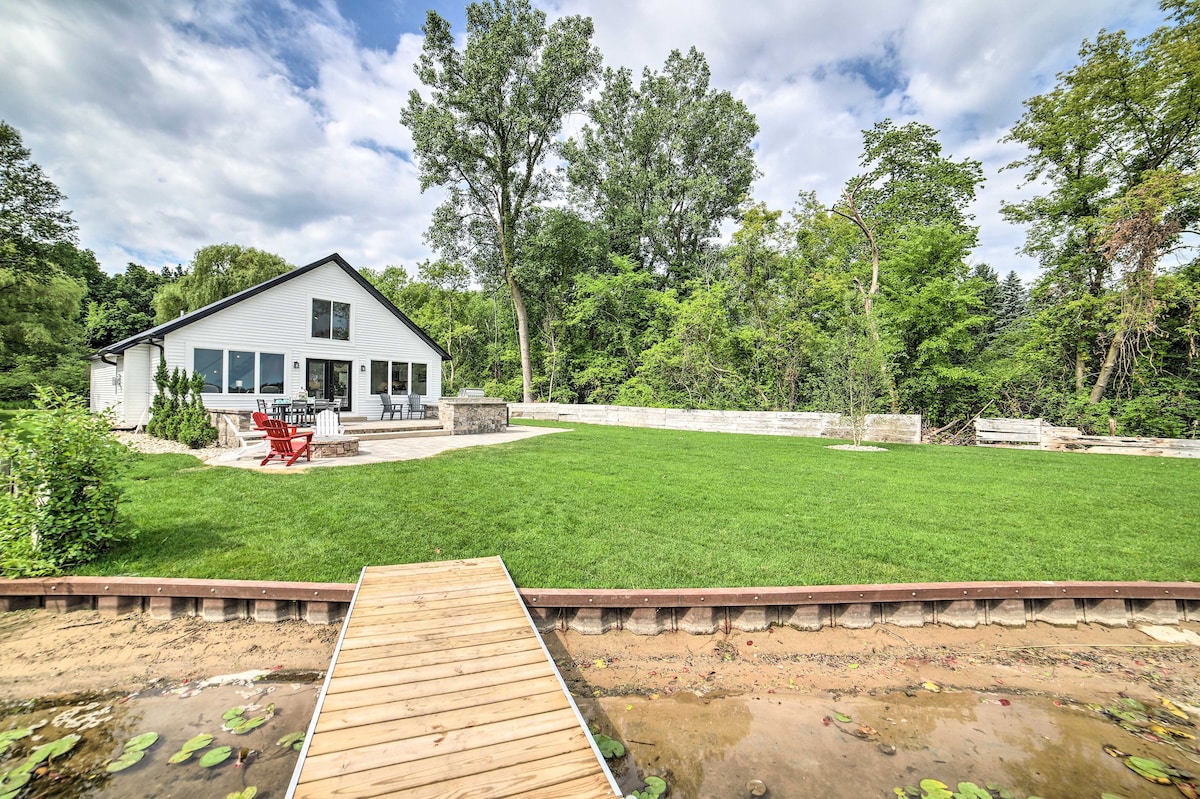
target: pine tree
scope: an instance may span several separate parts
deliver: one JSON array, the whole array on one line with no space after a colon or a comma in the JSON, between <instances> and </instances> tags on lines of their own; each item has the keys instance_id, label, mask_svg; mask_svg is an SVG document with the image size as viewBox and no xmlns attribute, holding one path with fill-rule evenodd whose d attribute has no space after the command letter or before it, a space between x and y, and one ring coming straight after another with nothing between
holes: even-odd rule
<instances>
[{"instance_id":1,"label":"pine tree","mask_svg":"<svg viewBox=\"0 0 1200 799\"><path fill-rule=\"evenodd\" d=\"M1007 328L1027 313L1028 305L1028 294L1020 278L1015 271L1010 271L1000 286L1001 299L1000 312L997 316L997 330L1001 331Z\"/></svg>"}]
</instances>

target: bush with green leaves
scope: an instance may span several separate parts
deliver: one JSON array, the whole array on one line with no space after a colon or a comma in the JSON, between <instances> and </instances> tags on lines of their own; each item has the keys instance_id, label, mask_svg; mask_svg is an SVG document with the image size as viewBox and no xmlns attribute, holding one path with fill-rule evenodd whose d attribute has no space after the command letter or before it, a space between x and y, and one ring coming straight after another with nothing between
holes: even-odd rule
<instances>
[{"instance_id":1,"label":"bush with green leaves","mask_svg":"<svg viewBox=\"0 0 1200 799\"><path fill-rule=\"evenodd\" d=\"M36 399L33 410L20 411L0 432L0 462L3 466L3 484L0 488L0 573L7 577L50 575L93 560L115 543L131 536L118 514L123 490L120 478L132 454L111 432L109 419L90 413L82 397L51 388L35 387Z\"/></svg>"},{"instance_id":2,"label":"bush with green leaves","mask_svg":"<svg viewBox=\"0 0 1200 799\"><path fill-rule=\"evenodd\" d=\"M189 377L186 371L176 367L172 372L168 372L165 360L161 358L154 377L158 390L151 403L151 418L146 428L147 433L156 437L178 441L191 448L200 448L216 443L218 433L210 418L201 396L204 384L204 376L198 373Z\"/></svg>"}]
</instances>

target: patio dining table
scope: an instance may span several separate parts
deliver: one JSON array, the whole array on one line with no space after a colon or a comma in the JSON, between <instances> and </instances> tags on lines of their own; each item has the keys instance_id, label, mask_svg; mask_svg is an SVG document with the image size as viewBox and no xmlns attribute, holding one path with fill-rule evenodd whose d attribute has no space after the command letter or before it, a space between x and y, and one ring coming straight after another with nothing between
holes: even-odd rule
<instances>
[{"instance_id":1,"label":"patio dining table","mask_svg":"<svg viewBox=\"0 0 1200 799\"><path fill-rule=\"evenodd\" d=\"M307 401L301 400L293 400L289 402L276 402L271 409L271 415L290 424L313 424L317 414L324 410L332 410L340 416L340 406L336 401L311 399Z\"/></svg>"}]
</instances>

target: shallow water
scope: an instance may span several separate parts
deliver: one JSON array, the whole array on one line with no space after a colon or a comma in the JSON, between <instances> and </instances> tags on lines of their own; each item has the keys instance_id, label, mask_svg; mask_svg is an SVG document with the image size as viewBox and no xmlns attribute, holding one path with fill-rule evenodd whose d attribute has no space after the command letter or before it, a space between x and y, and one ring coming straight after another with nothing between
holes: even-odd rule
<instances>
[{"instance_id":1,"label":"shallow water","mask_svg":"<svg viewBox=\"0 0 1200 799\"><path fill-rule=\"evenodd\" d=\"M999 783L1021 797L1036 795L1046 799L1095 798L1106 792L1129 797L1180 796L1174 787L1149 784L1101 749L1109 743L1126 752L1196 769L1178 748L1139 739L1086 707L1069 703L1056 705L1053 697L987 694L971 692L937 693L923 692L832 698L769 694L703 699L687 692L652 700L642 697L612 697L581 703L592 722L627 746L629 762L617 764L618 779L625 793L642 786L638 773L666 775L672 799L729 799L750 796L749 781L762 780L773 799L825 796L894 797L893 789L933 778L954 787L958 782ZM853 734L864 724L877 733L861 739ZM837 722L836 712L853 721Z\"/></svg>"},{"instance_id":2,"label":"shallow water","mask_svg":"<svg viewBox=\"0 0 1200 799\"><path fill-rule=\"evenodd\" d=\"M104 797L108 799L149 799L153 797L223 797L253 785L262 799L284 797L299 753L275 743L287 733L306 730L315 707L320 683L259 683L215 686L199 690L185 686L170 692L148 691L129 697L61 699L28 713L14 709L0 719L0 730L37 726L33 738L26 738L0 760L0 773L18 764L32 748L75 732L83 738L68 755L55 759L48 770L34 779L21 795L44 797ZM123 771L108 775L104 766L119 755L125 742L141 733L158 732L160 739L148 749L144 760ZM263 716L272 702L275 715L257 729L241 735L222 730L222 714L233 707L247 707L246 717ZM204 732L214 736L213 743L182 764L168 764L168 760L189 739ZM232 747L233 755L221 764L206 769L197 762L206 751L224 744ZM240 749L249 750L243 765L235 765Z\"/></svg>"}]
</instances>

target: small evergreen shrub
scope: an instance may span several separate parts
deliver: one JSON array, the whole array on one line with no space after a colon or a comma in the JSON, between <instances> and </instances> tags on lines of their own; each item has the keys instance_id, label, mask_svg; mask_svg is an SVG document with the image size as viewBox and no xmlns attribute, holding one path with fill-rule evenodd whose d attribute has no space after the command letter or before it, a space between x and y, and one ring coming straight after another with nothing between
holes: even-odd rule
<instances>
[{"instance_id":1,"label":"small evergreen shrub","mask_svg":"<svg viewBox=\"0 0 1200 799\"><path fill-rule=\"evenodd\" d=\"M131 536L122 523L117 509L123 492L119 479L130 459L132 453L113 436L108 419L90 413L82 397L54 389L37 387L35 409L21 412L0 433L0 461L3 465L3 483L0 487L0 573L7 577L50 575L95 559L115 542Z\"/></svg>"},{"instance_id":2,"label":"small evergreen shrub","mask_svg":"<svg viewBox=\"0 0 1200 799\"><path fill-rule=\"evenodd\" d=\"M165 360L161 359L155 373L155 379L158 390L151 404L151 418L146 428L147 433L156 437L178 441L191 448L201 448L215 443L219 434L212 424L201 397L204 384L203 374L189 375L178 367L168 374Z\"/></svg>"}]
</instances>

